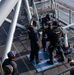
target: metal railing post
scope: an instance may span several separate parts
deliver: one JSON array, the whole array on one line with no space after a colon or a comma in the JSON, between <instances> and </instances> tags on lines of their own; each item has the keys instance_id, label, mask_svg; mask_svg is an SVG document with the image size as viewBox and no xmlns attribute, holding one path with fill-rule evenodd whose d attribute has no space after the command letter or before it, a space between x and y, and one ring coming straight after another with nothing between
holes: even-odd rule
<instances>
[{"instance_id":1,"label":"metal railing post","mask_svg":"<svg viewBox=\"0 0 74 75\"><path fill-rule=\"evenodd\" d=\"M55 17L58 18L57 15L58 14L58 10L57 5L58 7L56 0L54 0L55 4Z\"/></svg>"},{"instance_id":2,"label":"metal railing post","mask_svg":"<svg viewBox=\"0 0 74 75\"><path fill-rule=\"evenodd\" d=\"M26 5L27 12L26 10L28 17L29 22L30 24L30 20L32 19L32 17L30 9L29 2L28 0L23 0L23 3L25 4L24 7Z\"/></svg>"},{"instance_id":3,"label":"metal railing post","mask_svg":"<svg viewBox=\"0 0 74 75\"><path fill-rule=\"evenodd\" d=\"M64 33L64 42L65 48L68 48L69 44L68 46L68 38L67 33L68 32Z\"/></svg>"},{"instance_id":4,"label":"metal railing post","mask_svg":"<svg viewBox=\"0 0 74 75\"><path fill-rule=\"evenodd\" d=\"M22 0L19 0L16 6L14 16L12 20L12 21L9 31L6 43L3 56L2 59L2 64L3 62L7 57L7 53L11 51L12 44L15 31L17 22L20 9Z\"/></svg>"},{"instance_id":5,"label":"metal railing post","mask_svg":"<svg viewBox=\"0 0 74 75\"><path fill-rule=\"evenodd\" d=\"M51 11L52 9L53 1L51 0Z\"/></svg>"},{"instance_id":6,"label":"metal railing post","mask_svg":"<svg viewBox=\"0 0 74 75\"><path fill-rule=\"evenodd\" d=\"M69 10L69 24L71 24L71 10Z\"/></svg>"},{"instance_id":7,"label":"metal railing post","mask_svg":"<svg viewBox=\"0 0 74 75\"><path fill-rule=\"evenodd\" d=\"M57 4L57 17L59 20L59 6Z\"/></svg>"}]
</instances>

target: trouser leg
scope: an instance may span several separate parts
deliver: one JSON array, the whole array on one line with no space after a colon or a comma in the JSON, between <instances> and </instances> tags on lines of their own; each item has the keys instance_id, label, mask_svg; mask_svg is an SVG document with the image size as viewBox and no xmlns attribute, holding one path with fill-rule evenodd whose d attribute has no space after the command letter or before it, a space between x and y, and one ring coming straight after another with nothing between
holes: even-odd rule
<instances>
[{"instance_id":1,"label":"trouser leg","mask_svg":"<svg viewBox=\"0 0 74 75\"><path fill-rule=\"evenodd\" d=\"M48 46L49 52L50 62L53 62L53 51L55 47L55 45L51 45L51 43L49 47Z\"/></svg>"},{"instance_id":2,"label":"trouser leg","mask_svg":"<svg viewBox=\"0 0 74 75\"><path fill-rule=\"evenodd\" d=\"M39 60L38 55L38 49L35 54L36 61L37 60Z\"/></svg>"},{"instance_id":3,"label":"trouser leg","mask_svg":"<svg viewBox=\"0 0 74 75\"><path fill-rule=\"evenodd\" d=\"M56 47L58 48L58 53L60 56L62 61L64 61L64 54L62 49L61 46Z\"/></svg>"},{"instance_id":4,"label":"trouser leg","mask_svg":"<svg viewBox=\"0 0 74 75\"><path fill-rule=\"evenodd\" d=\"M49 50L49 52L50 62L53 62L53 57L52 50Z\"/></svg>"},{"instance_id":5,"label":"trouser leg","mask_svg":"<svg viewBox=\"0 0 74 75\"><path fill-rule=\"evenodd\" d=\"M34 59L34 53L31 49L30 56L30 61L32 62Z\"/></svg>"},{"instance_id":6,"label":"trouser leg","mask_svg":"<svg viewBox=\"0 0 74 75\"><path fill-rule=\"evenodd\" d=\"M45 52L46 45L46 41L43 37L42 40L42 45Z\"/></svg>"}]
</instances>

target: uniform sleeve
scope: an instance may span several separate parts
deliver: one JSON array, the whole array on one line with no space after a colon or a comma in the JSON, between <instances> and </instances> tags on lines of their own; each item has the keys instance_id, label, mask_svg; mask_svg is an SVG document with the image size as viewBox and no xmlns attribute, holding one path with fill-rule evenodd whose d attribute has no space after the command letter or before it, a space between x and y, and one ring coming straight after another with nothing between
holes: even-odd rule
<instances>
[{"instance_id":1,"label":"uniform sleeve","mask_svg":"<svg viewBox=\"0 0 74 75\"><path fill-rule=\"evenodd\" d=\"M38 40L38 33L36 32L35 31L34 36L35 42L39 41Z\"/></svg>"},{"instance_id":2,"label":"uniform sleeve","mask_svg":"<svg viewBox=\"0 0 74 75\"><path fill-rule=\"evenodd\" d=\"M11 61L11 63L14 69L13 74L14 75L19 75L19 72L17 68L17 64L13 61Z\"/></svg>"}]
</instances>

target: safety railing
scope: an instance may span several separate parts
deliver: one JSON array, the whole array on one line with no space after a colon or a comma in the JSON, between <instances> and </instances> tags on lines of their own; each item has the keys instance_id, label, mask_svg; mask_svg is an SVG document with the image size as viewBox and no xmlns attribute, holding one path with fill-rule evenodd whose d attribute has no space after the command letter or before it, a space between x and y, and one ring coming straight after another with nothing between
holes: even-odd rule
<instances>
[{"instance_id":1,"label":"safety railing","mask_svg":"<svg viewBox=\"0 0 74 75\"><path fill-rule=\"evenodd\" d=\"M35 3L37 10L38 14L44 15L43 14L50 11L50 3L49 5L50 1L51 0L46 0L42 1L43 0L36 2Z\"/></svg>"},{"instance_id":2,"label":"safety railing","mask_svg":"<svg viewBox=\"0 0 74 75\"><path fill-rule=\"evenodd\" d=\"M51 9L55 10L56 18L57 18L63 22L67 24L70 24L74 22L74 10L71 9L65 6L60 4L60 3L55 2L51 0L48 0L44 1L41 2L41 1L35 3L37 8L38 13L41 13L42 16L44 12L45 14L46 12L49 13L49 11L53 10ZM52 2L51 3L51 1L52 1Z\"/></svg>"},{"instance_id":3,"label":"safety railing","mask_svg":"<svg viewBox=\"0 0 74 75\"><path fill-rule=\"evenodd\" d=\"M67 8L67 7L55 2L55 5L56 17L57 18L63 22L67 24L70 24L74 22L74 10L70 9L71 8Z\"/></svg>"}]
</instances>

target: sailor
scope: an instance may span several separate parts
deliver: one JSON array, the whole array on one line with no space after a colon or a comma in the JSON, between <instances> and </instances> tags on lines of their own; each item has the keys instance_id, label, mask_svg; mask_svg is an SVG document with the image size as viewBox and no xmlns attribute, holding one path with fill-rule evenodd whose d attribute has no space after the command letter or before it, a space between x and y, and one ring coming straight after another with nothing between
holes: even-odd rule
<instances>
[{"instance_id":1,"label":"sailor","mask_svg":"<svg viewBox=\"0 0 74 75\"><path fill-rule=\"evenodd\" d=\"M53 59L53 52L57 47L58 51L58 52L61 57L61 59L59 60L64 61L64 58L61 46L61 40L62 32L60 28L58 27L58 23L57 25L55 21L55 24L53 28L51 27L50 31L49 32L49 36L48 34L50 41L50 43L48 48L49 52L49 55L50 61L47 61L48 64L54 64Z\"/></svg>"},{"instance_id":2,"label":"sailor","mask_svg":"<svg viewBox=\"0 0 74 75\"><path fill-rule=\"evenodd\" d=\"M12 51L8 53L8 58L4 60L3 64L2 65L5 75L7 73L11 73L11 75L19 75L18 68L17 70L17 65L14 60L16 57L16 55L14 51ZM9 72L6 68L10 69L11 72ZM13 68L13 69L10 67L11 65ZM13 71L12 72L12 70L13 70Z\"/></svg>"},{"instance_id":3,"label":"sailor","mask_svg":"<svg viewBox=\"0 0 74 75\"><path fill-rule=\"evenodd\" d=\"M39 63L38 52L40 47L38 39L39 37L38 36L38 32L36 28L37 27L37 23L34 19L33 22L33 23L28 30L29 34L30 43L31 47L30 57L30 61L31 63L34 59L35 56L35 59L37 65Z\"/></svg>"},{"instance_id":4,"label":"sailor","mask_svg":"<svg viewBox=\"0 0 74 75\"><path fill-rule=\"evenodd\" d=\"M45 51L46 45L46 41L48 41L48 37L47 36L50 26L51 21L50 20L49 14L47 14L45 18L42 19L42 25L43 31L42 38L42 42L44 53Z\"/></svg>"}]
</instances>

